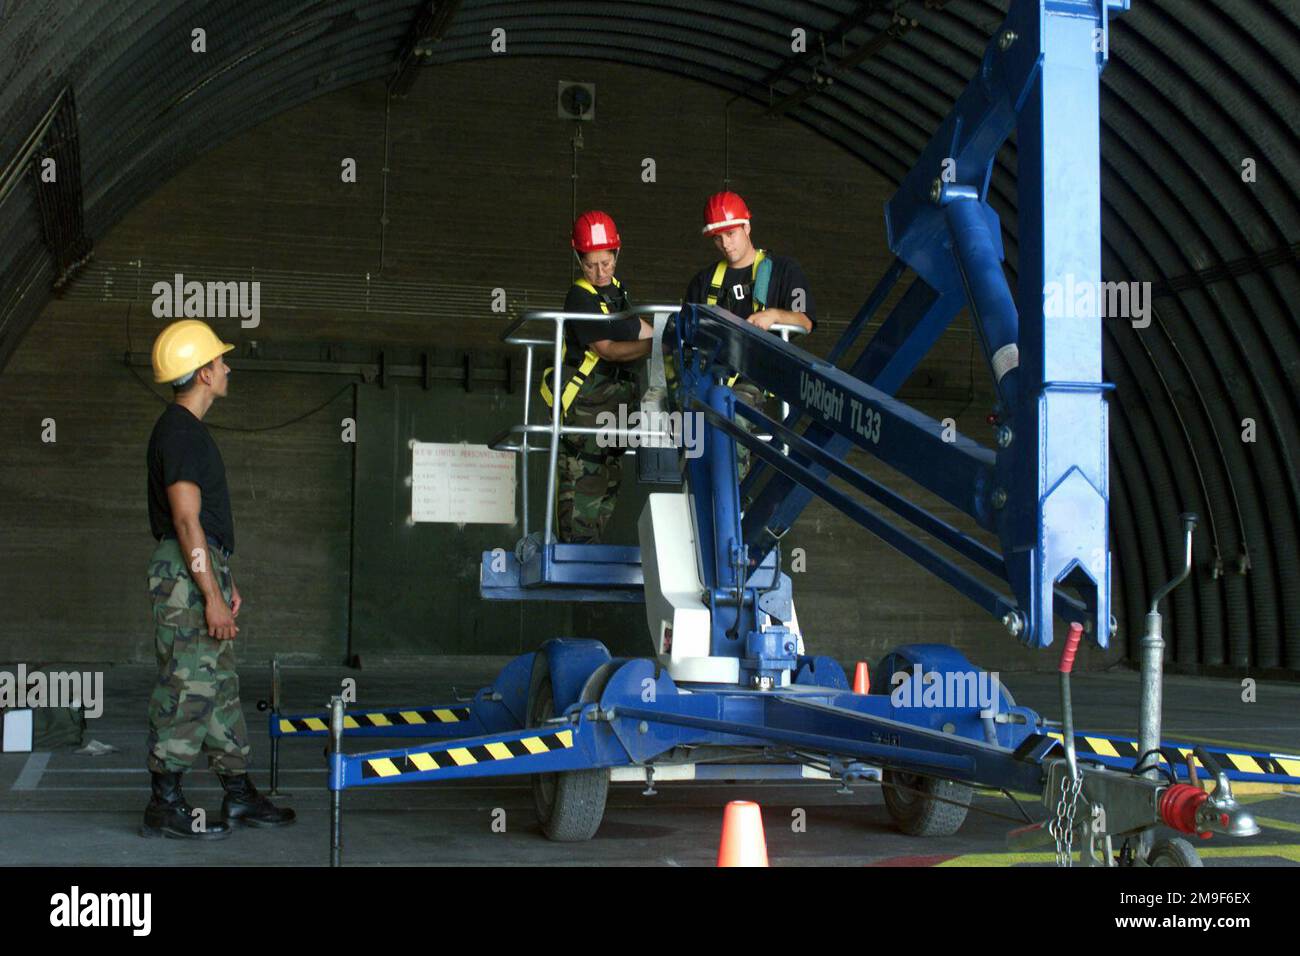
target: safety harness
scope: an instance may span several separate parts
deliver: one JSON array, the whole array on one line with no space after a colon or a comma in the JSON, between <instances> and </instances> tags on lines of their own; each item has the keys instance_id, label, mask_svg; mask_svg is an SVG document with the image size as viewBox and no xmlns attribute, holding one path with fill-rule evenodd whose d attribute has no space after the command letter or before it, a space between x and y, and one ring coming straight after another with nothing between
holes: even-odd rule
<instances>
[{"instance_id":1,"label":"safety harness","mask_svg":"<svg viewBox=\"0 0 1300 956\"><path fill-rule=\"evenodd\" d=\"M751 315L766 308L767 293L773 266L765 251L759 249L751 268L752 287L751 296ZM706 305L717 305L722 288L722 283L727 270L726 259L717 263L711 279L709 292L706 298ZM726 382L729 388L740 378L739 373L735 373Z\"/></svg>"},{"instance_id":2,"label":"safety harness","mask_svg":"<svg viewBox=\"0 0 1300 956\"><path fill-rule=\"evenodd\" d=\"M561 395L561 403L562 415L566 414L582 386L601 361L600 355L589 347L585 351L582 361L575 372L564 386ZM594 285L584 278L579 278L574 284L589 293L597 296L601 312L606 315L610 314L609 306L604 296L600 294ZM544 371L540 387L540 393L548 408L553 406L553 396L550 385L552 379L553 367L549 367ZM567 335L561 349L561 362L562 366L567 353ZM616 278L611 277L612 284L621 291L621 285Z\"/></svg>"},{"instance_id":3,"label":"safety harness","mask_svg":"<svg viewBox=\"0 0 1300 956\"><path fill-rule=\"evenodd\" d=\"M761 311L766 305L767 292L772 270L772 264L765 251L759 249L751 267L752 289L751 296L752 312ZM714 306L718 303L722 287L722 283L728 266L725 259L717 263L711 279L706 304Z\"/></svg>"}]
</instances>

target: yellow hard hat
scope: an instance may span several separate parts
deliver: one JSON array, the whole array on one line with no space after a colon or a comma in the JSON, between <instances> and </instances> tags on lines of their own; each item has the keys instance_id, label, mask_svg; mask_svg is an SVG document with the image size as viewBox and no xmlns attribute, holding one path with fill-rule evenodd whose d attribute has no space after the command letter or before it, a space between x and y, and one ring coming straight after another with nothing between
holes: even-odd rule
<instances>
[{"instance_id":1,"label":"yellow hard hat","mask_svg":"<svg viewBox=\"0 0 1300 956\"><path fill-rule=\"evenodd\" d=\"M152 347L152 363L156 383L174 382L208 363L214 358L236 348L233 344L224 344L206 323L193 319L175 321L160 332Z\"/></svg>"}]
</instances>

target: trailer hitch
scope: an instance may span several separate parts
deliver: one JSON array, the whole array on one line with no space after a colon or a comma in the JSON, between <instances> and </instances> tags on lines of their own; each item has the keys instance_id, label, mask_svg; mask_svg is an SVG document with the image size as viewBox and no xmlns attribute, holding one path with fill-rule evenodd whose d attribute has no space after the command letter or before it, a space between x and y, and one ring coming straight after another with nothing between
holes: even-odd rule
<instances>
[{"instance_id":1,"label":"trailer hitch","mask_svg":"<svg viewBox=\"0 0 1300 956\"><path fill-rule=\"evenodd\" d=\"M1229 779L1214 757L1199 745L1186 759L1190 783L1172 785L1161 796L1160 809L1163 822L1173 828L1208 840L1214 833L1240 837L1254 836L1260 832L1260 828L1249 811L1235 800ZM1207 793L1200 787L1196 772L1197 760L1214 777L1215 787Z\"/></svg>"}]
</instances>

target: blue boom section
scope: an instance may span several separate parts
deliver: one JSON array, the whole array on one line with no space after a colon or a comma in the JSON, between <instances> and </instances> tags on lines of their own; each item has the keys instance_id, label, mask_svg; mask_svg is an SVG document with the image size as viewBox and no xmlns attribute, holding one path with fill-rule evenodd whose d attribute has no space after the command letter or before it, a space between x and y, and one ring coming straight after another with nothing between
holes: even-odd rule
<instances>
[{"instance_id":1,"label":"blue boom section","mask_svg":"<svg viewBox=\"0 0 1300 956\"><path fill-rule=\"evenodd\" d=\"M851 367L850 375L885 395L893 395L963 304L968 308L998 389L996 465L974 476L968 456L932 454L933 423L908 423L885 401L871 407L872 452L997 531L1018 611L1009 623L1023 641L1042 648L1052 642L1051 621L1059 586L1079 594L1069 613L1098 646L1107 646L1111 629L1107 502L1107 420L1101 369L1100 295L1071 299L1064 315L1044 308L1074 290L1100 290L1099 74L1106 63L1109 13L1127 9L1129 0L1047 0L1015 3L987 48L979 71L885 208L889 242L898 259L832 352L832 362L846 355L907 265L919 276ZM986 200L996 154L1014 129L1018 141L1019 287L1014 296L1005 280L999 219ZM813 489L786 472L771 477L744 518L745 541L759 558L811 500ZM851 430L831 418L835 407L824 387L795 402L790 422L810 416L803 437L839 459L856 440L866 411L850 406ZM884 435L890 424L898 425L898 439L922 431L918 462ZM952 474L927 471L945 459L958 471ZM735 347L724 350L728 362L745 361Z\"/></svg>"}]
</instances>

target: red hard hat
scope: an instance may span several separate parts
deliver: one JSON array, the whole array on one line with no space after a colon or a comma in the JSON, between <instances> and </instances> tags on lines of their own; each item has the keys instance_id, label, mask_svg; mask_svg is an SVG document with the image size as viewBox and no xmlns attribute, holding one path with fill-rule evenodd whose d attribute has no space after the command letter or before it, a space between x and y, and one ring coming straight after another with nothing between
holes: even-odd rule
<instances>
[{"instance_id":1,"label":"red hard hat","mask_svg":"<svg viewBox=\"0 0 1300 956\"><path fill-rule=\"evenodd\" d=\"M621 243L614 220L603 211L593 210L582 213L574 222L571 243L573 248L580 254L607 249L620 249Z\"/></svg>"},{"instance_id":2,"label":"red hard hat","mask_svg":"<svg viewBox=\"0 0 1300 956\"><path fill-rule=\"evenodd\" d=\"M705 205L703 235L713 235L750 223L751 214L743 198L734 192L724 191L711 196Z\"/></svg>"}]
</instances>

